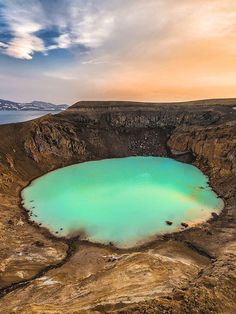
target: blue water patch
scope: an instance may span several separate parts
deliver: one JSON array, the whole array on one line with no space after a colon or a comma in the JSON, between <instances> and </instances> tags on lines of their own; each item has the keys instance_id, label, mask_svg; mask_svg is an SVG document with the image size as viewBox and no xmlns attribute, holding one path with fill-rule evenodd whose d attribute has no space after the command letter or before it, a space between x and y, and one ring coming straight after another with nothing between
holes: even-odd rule
<instances>
[{"instance_id":1,"label":"blue water patch","mask_svg":"<svg viewBox=\"0 0 236 314\"><path fill-rule=\"evenodd\" d=\"M25 207L32 212L32 219L41 224L55 234L69 237L81 232L85 238L91 241L107 244L111 242L118 247L130 247L150 240L153 236L180 230L183 222L190 226L210 219L212 211L218 213L223 209L223 201L219 199L209 186L207 177L197 168L191 165L182 163L169 158L155 157L128 157L80 163L51 172L35 180L21 192Z\"/></svg>"}]
</instances>

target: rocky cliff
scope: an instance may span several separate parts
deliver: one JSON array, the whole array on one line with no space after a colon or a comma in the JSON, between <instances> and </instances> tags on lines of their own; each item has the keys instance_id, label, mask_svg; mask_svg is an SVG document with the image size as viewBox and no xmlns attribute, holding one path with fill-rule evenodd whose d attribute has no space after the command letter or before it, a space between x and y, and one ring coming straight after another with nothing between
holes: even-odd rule
<instances>
[{"instance_id":1,"label":"rocky cliff","mask_svg":"<svg viewBox=\"0 0 236 314\"><path fill-rule=\"evenodd\" d=\"M235 273L232 268L235 263L236 246L235 227L236 207L235 179L236 115L236 100L212 100L185 103L159 104L124 102L79 102L60 114L47 116L28 122L0 126L0 236L1 240L0 249L1 258L0 265L0 304L5 313L167 313L235 313ZM69 240L53 238L49 233L28 222L26 214L20 204L19 192L34 178L56 168L83 161L125 156L142 155L167 156L186 162L195 164L208 175L212 186L225 201L225 208L219 217L194 228L184 230L180 233L161 237L144 247L123 252L113 247L103 247L73 239Z\"/></svg>"}]
</instances>

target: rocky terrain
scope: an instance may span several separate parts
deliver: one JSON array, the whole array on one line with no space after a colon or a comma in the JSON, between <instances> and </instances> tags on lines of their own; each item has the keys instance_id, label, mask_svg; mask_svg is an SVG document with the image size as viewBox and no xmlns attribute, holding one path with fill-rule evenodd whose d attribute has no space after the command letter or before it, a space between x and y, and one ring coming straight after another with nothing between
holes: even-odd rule
<instances>
[{"instance_id":1,"label":"rocky terrain","mask_svg":"<svg viewBox=\"0 0 236 314\"><path fill-rule=\"evenodd\" d=\"M236 99L222 100L216 100L167 104L136 103L130 102L78 102L62 113L55 115L48 115L32 121L0 126L0 297L0 313L38 314L129 313L236 313L236 307L236 176ZM157 237L154 241L142 247L126 250L118 249L112 246L97 245L76 238L68 239L55 238L47 231L29 222L26 213L20 204L20 192L32 179L54 169L82 161L125 156L142 155L168 156L184 162L196 164L209 178L211 185L226 204L219 217L214 216L211 220L193 228L183 228L182 232Z\"/></svg>"}]
</instances>

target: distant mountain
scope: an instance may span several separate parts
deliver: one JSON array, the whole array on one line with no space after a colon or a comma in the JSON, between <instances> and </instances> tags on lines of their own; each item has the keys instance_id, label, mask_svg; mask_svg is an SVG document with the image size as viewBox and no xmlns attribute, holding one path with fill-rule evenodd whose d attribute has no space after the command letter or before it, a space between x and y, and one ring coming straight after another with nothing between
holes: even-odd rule
<instances>
[{"instance_id":1,"label":"distant mountain","mask_svg":"<svg viewBox=\"0 0 236 314\"><path fill-rule=\"evenodd\" d=\"M29 103L19 103L7 100L0 99L0 111L5 110L25 111L31 110L32 111L53 111L64 110L68 108L68 105L64 104L56 105L51 103L39 101L33 101Z\"/></svg>"}]
</instances>

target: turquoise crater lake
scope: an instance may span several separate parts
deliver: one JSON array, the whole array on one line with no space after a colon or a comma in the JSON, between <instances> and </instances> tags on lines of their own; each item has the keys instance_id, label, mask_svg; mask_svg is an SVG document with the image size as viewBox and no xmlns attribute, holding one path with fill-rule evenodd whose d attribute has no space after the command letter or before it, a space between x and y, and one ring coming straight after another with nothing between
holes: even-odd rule
<instances>
[{"instance_id":1,"label":"turquoise crater lake","mask_svg":"<svg viewBox=\"0 0 236 314\"><path fill-rule=\"evenodd\" d=\"M191 165L182 163L169 158L155 157L127 157L80 163L53 171L35 180L22 191L23 206L31 212L31 219L42 225L58 236L69 236L81 232L89 241L107 244L111 242L118 247L131 247L152 239L156 235L181 230L181 222L186 223L190 226L210 219L212 211L218 213L223 209L223 202L212 190L208 184L208 178L197 168Z\"/></svg>"}]
</instances>

